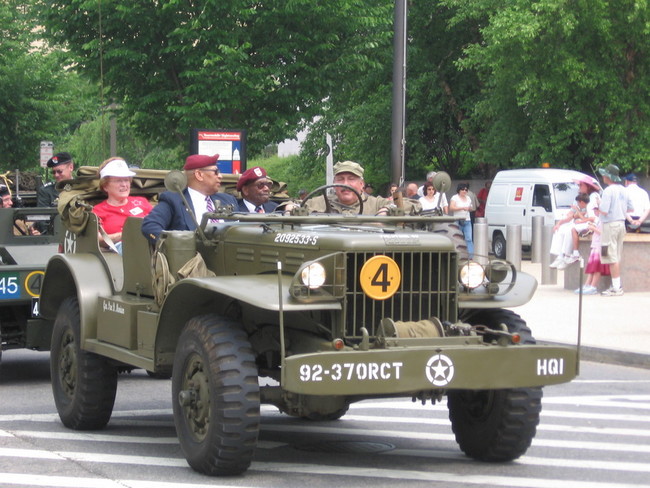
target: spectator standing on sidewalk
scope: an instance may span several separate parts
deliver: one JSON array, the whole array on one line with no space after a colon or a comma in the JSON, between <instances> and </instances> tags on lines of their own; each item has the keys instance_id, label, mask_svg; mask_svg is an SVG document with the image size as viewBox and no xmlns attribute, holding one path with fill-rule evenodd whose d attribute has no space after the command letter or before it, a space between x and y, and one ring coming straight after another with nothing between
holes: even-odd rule
<instances>
[{"instance_id":1,"label":"spectator standing on sidewalk","mask_svg":"<svg viewBox=\"0 0 650 488\"><path fill-rule=\"evenodd\" d=\"M602 224L597 217L595 222L588 222L589 230L593 232L589 258L585 271L586 277L584 285L582 287L582 293L586 295L594 295L598 293L598 284L601 276L610 276L610 265L601 263L601 244ZM574 293L580 293L580 288L577 288Z\"/></svg>"},{"instance_id":2,"label":"spectator standing on sidewalk","mask_svg":"<svg viewBox=\"0 0 650 488\"><path fill-rule=\"evenodd\" d=\"M476 210L479 206L479 202L476 195L470 188L469 182L465 183L467 187L467 196L470 198L471 202L470 217L471 225L473 226L475 222L475 216Z\"/></svg>"},{"instance_id":3,"label":"spectator standing on sidewalk","mask_svg":"<svg viewBox=\"0 0 650 488\"><path fill-rule=\"evenodd\" d=\"M603 223L602 242L602 263L610 265L612 284L610 288L602 292L602 296L618 296L623 295L623 289L621 284L620 263L622 257L623 243L626 231L625 223L628 218L628 213L632 208L628 193L622 185L618 166L610 164L603 168L599 168L598 171L607 186L603 192L601 202L597 214Z\"/></svg>"},{"instance_id":4,"label":"spectator standing on sidewalk","mask_svg":"<svg viewBox=\"0 0 650 488\"><path fill-rule=\"evenodd\" d=\"M449 210L450 214L457 218L457 222L466 240L468 253L470 260L473 256L473 237L472 226L470 218L470 213L473 209L471 198L468 196L469 186L467 183L460 183L457 187L457 194L452 197L450 201Z\"/></svg>"},{"instance_id":5,"label":"spectator standing on sidewalk","mask_svg":"<svg viewBox=\"0 0 650 488\"><path fill-rule=\"evenodd\" d=\"M630 222L628 219L627 230L633 232L639 232L640 228L642 224L650 213L650 198L646 190L638 186L637 182L637 178L635 174L631 173L625 176L625 188L629 196L633 210L629 212Z\"/></svg>"},{"instance_id":6,"label":"spectator standing on sidewalk","mask_svg":"<svg viewBox=\"0 0 650 488\"><path fill-rule=\"evenodd\" d=\"M417 192L417 196L416 196L412 198L416 198L426 196L425 188L423 184L422 186L418 187ZM426 182L432 183L434 176L438 173L435 171L429 171L426 176Z\"/></svg>"},{"instance_id":7,"label":"spectator standing on sidewalk","mask_svg":"<svg viewBox=\"0 0 650 488\"><path fill-rule=\"evenodd\" d=\"M481 218L485 217L485 209L487 200L491 186L492 182L490 180L485 182L484 187L480 190L478 194L477 193L478 206L475 213L475 218Z\"/></svg>"}]
</instances>

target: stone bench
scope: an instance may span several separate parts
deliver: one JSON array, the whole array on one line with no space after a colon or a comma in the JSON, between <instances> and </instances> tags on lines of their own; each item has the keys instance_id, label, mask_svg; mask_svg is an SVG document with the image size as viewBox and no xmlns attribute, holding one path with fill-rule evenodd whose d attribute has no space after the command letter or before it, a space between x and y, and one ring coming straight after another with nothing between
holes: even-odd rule
<instances>
[{"instance_id":1,"label":"stone bench","mask_svg":"<svg viewBox=\"0 0 650 488\"><path fill-rule=\"evenodd\" d=\"M625 237L621 267L622 288L627 292L637 292L650 291L650 234L628 233ZM571 265L564 270L564 289L576 290L580 285L579 276L579 266ZM585 268L589 257L591 240L587 238L581 238L579 244L579 251L585 262ZM607 276L602 276L599 282L599 291L607 289L611 284L611 278Z\"/></svg>"}]
</instances>

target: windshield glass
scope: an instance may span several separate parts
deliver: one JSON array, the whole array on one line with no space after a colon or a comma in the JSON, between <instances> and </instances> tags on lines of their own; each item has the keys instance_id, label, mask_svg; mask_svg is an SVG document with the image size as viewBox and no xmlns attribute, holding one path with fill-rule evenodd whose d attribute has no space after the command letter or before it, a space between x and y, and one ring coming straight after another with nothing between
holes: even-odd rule
<instances>
[{"instance_id":1,"label":"windshield glass","mask_svg":"<svg viewBox=\"0 0 650 488\"><path fill-rule=\"evenodd\" d=\"M556 205L557 208L568 208L575 203L575 199L578 193L579 188L578 184L571 182L564 182L562 183L557 183L553 184L553 188Z\"/></svg>"}]
</instances>

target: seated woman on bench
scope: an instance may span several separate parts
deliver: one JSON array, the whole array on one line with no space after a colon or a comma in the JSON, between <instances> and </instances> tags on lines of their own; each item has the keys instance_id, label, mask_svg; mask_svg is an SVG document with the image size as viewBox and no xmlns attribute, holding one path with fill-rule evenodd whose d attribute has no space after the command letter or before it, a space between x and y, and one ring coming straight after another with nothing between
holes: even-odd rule
<instances>
[{"instance_id":1,"label":"seated woman on bench","mask_svg":"<svg viewBox=\"0 0 650 488\"><path fill-rule=\"evenodd\" d=\"M132 177L136 175L128 167L126 162L121 158L113 157L103 162L99 167L100 181L100 187L107 195L107 199L94 206L93 211L97 216L100 226L99 240L102 247L110 249L121 254L122 246L122 230L127 217L133 216L142 218L151 212L152 207L145 197L130 197L130 193Z\"/></svg>"}]
</instances>

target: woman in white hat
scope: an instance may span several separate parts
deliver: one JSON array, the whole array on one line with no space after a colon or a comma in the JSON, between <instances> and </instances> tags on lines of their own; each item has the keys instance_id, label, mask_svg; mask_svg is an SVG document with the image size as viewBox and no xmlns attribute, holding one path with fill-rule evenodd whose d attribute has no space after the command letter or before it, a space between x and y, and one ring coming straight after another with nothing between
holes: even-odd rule
<instances>
[{"instance_id":1,"label":"woman in white hat","mask_svg":"<svg viewBox=\"0 0 650 488\"><path fill-rule=\"evenodd\" d=\"M101 227L109 239L100 231L100 244L121 253L122 230L127 217L133 216L142 218L150 213L153 208L145 197L131 197L130 193L132 177L136 174L129 169L125 159L114 157L106 160L99 166L100 182L100 187L107 195L107 199L94 206L93 211L97 216Z\"/></svg>"}]
</instances>

